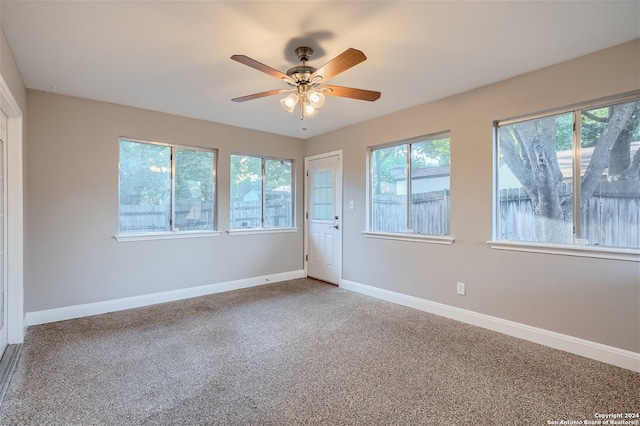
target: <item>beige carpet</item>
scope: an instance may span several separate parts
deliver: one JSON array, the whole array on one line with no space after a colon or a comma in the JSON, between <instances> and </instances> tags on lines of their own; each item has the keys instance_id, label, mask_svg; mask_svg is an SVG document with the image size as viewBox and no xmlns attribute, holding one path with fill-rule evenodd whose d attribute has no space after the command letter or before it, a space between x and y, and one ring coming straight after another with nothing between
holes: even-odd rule
<instances>
[{"instance_id":1,"label":"beige carpet","mask_svg":"<svg viewBox=\"0 0 640 426\"><path fill-rule=\"evenodd\" d=\"M596 420L595 414L640 412L640 374L355 293L309 279L302 279L110 314L30 327L12 380L0 410L0 425L461 425L547 425L549 420L565 421Z\"/></svg>"}]
</instances>

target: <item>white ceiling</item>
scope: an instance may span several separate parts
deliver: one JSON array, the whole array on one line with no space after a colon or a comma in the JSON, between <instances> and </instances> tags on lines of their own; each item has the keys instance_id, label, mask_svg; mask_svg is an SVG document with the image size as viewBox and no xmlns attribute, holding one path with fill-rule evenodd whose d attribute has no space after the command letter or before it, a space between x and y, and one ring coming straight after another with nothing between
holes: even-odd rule
<instances>
[{"instance_id":1,"label":"white ceiling","mask_svg":"<svg viewBox=\"0 0 640 426\"><path fill-rule=\"evenodd\" d=\"M306 139L310 137L557 63L640 37L640 1L375 1L298 1L294 2L198 1L0 1L0 20L27 88L36 89L143 108ZM278 103L283 94L240 103L230 102L231 98L288 86L272 77L229 59L232 54L243 54L283 72L298 63L293 49L304 44L316 51L308 64L317 68L350 47L363 51L369 59L330 80L331 84L380 91L383 96L375 103L329 96L318 114L301 122L298 115L285 112Z\"/></svg>"}]
</instances>

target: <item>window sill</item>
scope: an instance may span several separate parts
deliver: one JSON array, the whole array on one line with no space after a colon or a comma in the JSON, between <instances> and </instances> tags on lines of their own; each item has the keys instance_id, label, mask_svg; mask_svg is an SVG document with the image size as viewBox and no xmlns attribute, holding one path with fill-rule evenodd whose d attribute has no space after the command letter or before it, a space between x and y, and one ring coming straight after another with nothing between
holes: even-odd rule
<instances>
[{"instance_id":1,"label":"window sill","mask_svg":"<svg viewBox=\"0 0 640 426\"><path fill-rule=\"evenodd\" d=\"M561 255L618 260L640 262L640 250L611 248L612 247L588 246L581 246L569 244L548 244L531 242L511 241L487 241L492 249L529 252L537 253Z\"/></svg>"},{"instance_id":2,"label":"window sill","mask_svg":"<svg viewBox=\"0 0 640 426\"><path fill-rule=\"evenodd\" d=\"M227 231L228 234L232 236L243 235L262 234L285 233L299 232L299 227L288 227L286 228L257 228L235 229Z\"/></svg>"},{"instance_id":3,"label":"window sill","mask_svg":"<svg viewBox=\"0 0 640 426\"><path fill-rule=\"evenodd\" d=\"M425 243L435 244L450 245L454 243L454 237L448 236L441 236L420 234L398 233L375 232L371 231L363 231L362 234L367 238L371 238L403 241Z\"/></svg>"},{"instance_id":4,"label":"window sill","mask_svg":"<svg viewBox=\"0 0 640 426\"><path fill-rule=\"evenodd\" d=\"M113 237L119 242L144 241L154 240L175 239L193 238L216 237L221 235L221 231L193 231L189 232L164 232L158 233L136 234L120 234Z\"/></svg>"}]
</instances>

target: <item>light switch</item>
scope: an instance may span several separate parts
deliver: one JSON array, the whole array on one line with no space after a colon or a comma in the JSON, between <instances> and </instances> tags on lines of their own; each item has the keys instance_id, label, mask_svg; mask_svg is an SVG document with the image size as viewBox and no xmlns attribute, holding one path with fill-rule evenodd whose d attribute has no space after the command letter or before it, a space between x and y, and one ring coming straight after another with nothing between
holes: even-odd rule
<instances>
[{"instance_id":1,"label":"light switch","mask_svg":"<svg viewBox=\"0 0 640 426\"><path fill-rule=\"evenodd\" d=\"M354 210L355 208L355 203L352 199L349 203L349 209Z\"/></svg>"}]
</instances>

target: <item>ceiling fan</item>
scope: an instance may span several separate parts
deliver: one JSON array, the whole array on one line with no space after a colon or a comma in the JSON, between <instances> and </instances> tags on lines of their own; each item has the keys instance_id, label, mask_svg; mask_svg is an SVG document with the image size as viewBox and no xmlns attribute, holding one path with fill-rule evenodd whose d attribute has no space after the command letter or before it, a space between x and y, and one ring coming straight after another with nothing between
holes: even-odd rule
<instances>
[{"instance_id":1,"label":"ceiling fan","mask_svg":"<svg viewBox=\"0 0 640 426\"><path fill-rule=\"evenodd\" d=\"M235 102L242 102L287 92L293 92L280 101L283 108L289 112L293 112L297 104L300 104L301 119L315 115L323 104L326 95L336 96L369 101L374 101L380 98L381 92L339 86L323 85L330 79L367 59L363 52L352 48L348 49L321 67L317 69L306 64L314 52L310 47L302 46L297 48L295 52L302 64L291 68L284 73L261 63L244 55L232 55L231 59L274 77L288 84L289 88L277 89L231 99Z\"/></svg>"}]
</instances>

